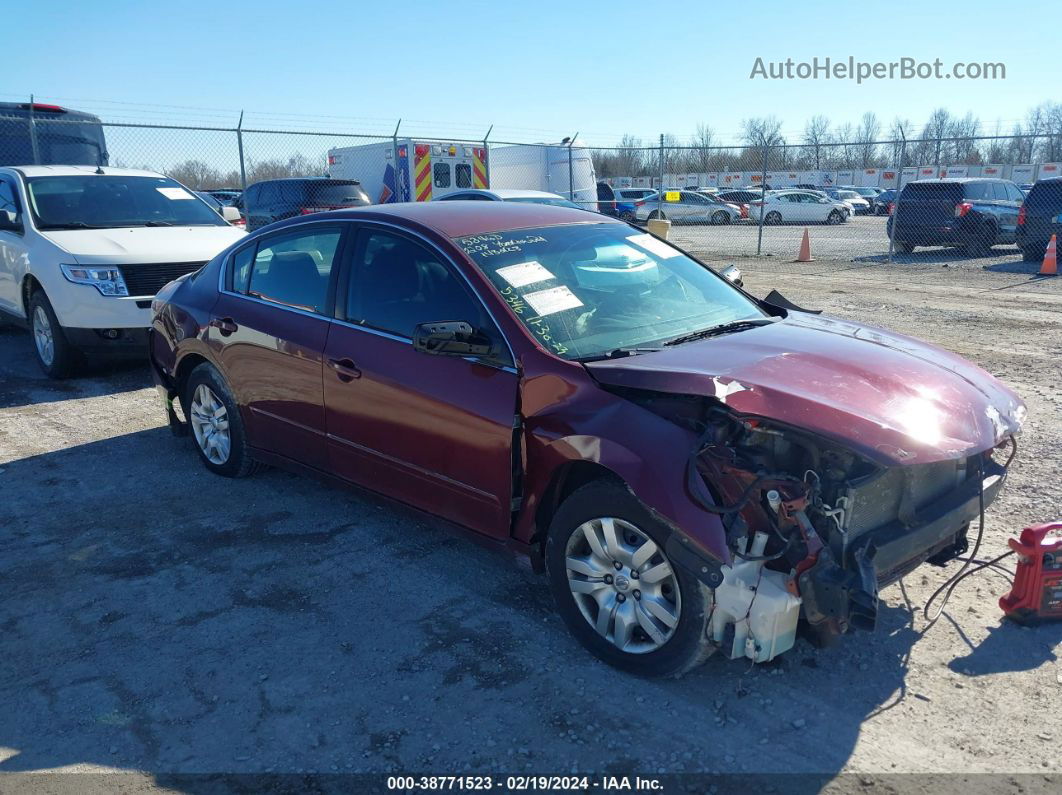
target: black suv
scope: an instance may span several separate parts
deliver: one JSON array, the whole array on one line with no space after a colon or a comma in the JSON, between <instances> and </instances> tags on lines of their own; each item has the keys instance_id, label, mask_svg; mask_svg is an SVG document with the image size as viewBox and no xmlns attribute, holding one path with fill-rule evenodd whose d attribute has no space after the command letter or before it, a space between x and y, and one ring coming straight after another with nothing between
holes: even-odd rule
<instances>
[{"instance_id":1,"label":"black suv","mask_svg":"<svg viewBox=\"0 0 1062 795\"><path fill-rule=\"evenodd\" d=\"M897 250L908 254L917 246L960 246L970 255L984 255L996 244L1015 242L1019 210L1025 197L1016 185L1008 180L966 178L921 180L909 183L903 187L886 226L888 234L893 237Z\"/></svg>"},{"instance_id":2,"label":"black suv","mask_svg":"<svg viewBox=\"0 0 1062 795\"><path fill-rule=\"evenodd\" d=\"M237 205L246 218L248 231L252 231L277 221L297 216L330 210L368 205L372 203L358 180L349 180L318 178L290 178L258 182L247 187Z\"/></svg>"},{"instance_id":3,"label":"black suv","mask_svg":"<svg viewBox=\"0 0 1062 795\"><path fill-rule=\"evenodd\" d=\"M1017 220L1017 244L1021 248L1024 261L1038 261L1043 259L1051 235L1062 235L1062 177L1037 181L1028 193Z\"/></svg>"}]
</instances>

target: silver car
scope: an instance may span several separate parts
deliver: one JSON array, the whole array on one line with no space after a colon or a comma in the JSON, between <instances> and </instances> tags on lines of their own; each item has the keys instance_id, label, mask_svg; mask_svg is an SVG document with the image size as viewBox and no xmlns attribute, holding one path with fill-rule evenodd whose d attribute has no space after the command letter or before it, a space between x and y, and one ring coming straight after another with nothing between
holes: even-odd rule
<instances>
[{"instance_id":1,"label":"silver car","mask_svg":"<svg viewBox=\"0 0 1062 795\"><path fill-rule=\"evenodd\" d=\"M662 201L656 194L647 197L640 202L635 211L636 220L642 222L652 219L670 220L675 223L697 223L728 224L738 221L741 216L739 209L720 200L715 197L698 192L678 189L664 189ZM668 201L667 197L677 195L677 201Z\"/></svg>"}]
</instances>

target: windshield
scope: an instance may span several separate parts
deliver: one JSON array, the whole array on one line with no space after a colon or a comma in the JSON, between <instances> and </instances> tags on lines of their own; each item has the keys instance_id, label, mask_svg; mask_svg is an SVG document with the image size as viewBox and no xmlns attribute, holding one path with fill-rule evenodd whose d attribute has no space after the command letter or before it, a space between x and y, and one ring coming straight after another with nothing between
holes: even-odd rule
<instances>
[{"instance_id":1,"label":"windshield","mask_svg":"<svg viewBox=\"0 0 1062 795\"><path fill-rule=\"evenodd\" d=\"M558 197L511 197L504 200L509 202L542 204L546 205L581 209L578 205L566 199Z\"/></svg>"},{"instance_id":2,"label":"windshield","mask_svg":"<svg viewBox=\"0 0 1062 795\"><path fill-rule=\"evenodd\" d=\"M35 177L27 179L29 201L39 229L113 228L147 226L192 226L225 225L225 221L199 198L172 179L161 177L105 175L83 175Z\"/></svg>"},{"instance_id":3,"label":"windshield","mask_svg":"<svg viewBox=\"0 0 1062 795\"><path fill-rule=\"evenodd\" d=\"M858 199L862 198L859 194L854 191L839 191L838 194L839 197L846 200L851 199Z\"/></svg>"},{"instance_id":4,"label":"windshield","mask_svg":"<svg viewBox=\"0 0 1062 795\"><path fill-rule=\"evenodd\" d=\"M654 348L675 337L740 320L764 318L764 313L749 299L723 279L663 241L620 224L578 224L469 236L456 241L497 289L519 321L531 331L546 349L568 360L598 357L626 348Z\"/></svg>"}]
</instances>

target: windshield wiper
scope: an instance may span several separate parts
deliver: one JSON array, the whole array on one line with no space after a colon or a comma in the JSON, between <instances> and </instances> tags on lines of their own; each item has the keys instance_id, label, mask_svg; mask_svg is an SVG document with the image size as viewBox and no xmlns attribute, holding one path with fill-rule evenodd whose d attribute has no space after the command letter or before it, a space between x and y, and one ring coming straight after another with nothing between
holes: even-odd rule
<instances>
[{"instance_id":1,"label":"windshield wiper","mask_svg":"<svg viewBox=\"0 0 1062 795\"><path fill-rule=\"evenodd\" d=\"M82 222L75 221L71 222L52 224L42 224L37 228L41 231L66 230L73 229L102 229L110 227L96 225L92 225Z\"/></svg>"},{"instance_id":2,"label":"windshield wiper","mask_svg":"<svg viewBox=\"0 0 1062 795\"><path fill-rule=\"evenodd\" d=\"M759 318L741 320L710 327L673 338L663 343L666 346L673 346L697 340L770 324L776 321L769 318Z\"/></svg>"},{"instance_id":3,"label":"windshield wiper","mask_svg":"<svg viewBox=\"0 0 1062 795\"><path fill-rule=\"evenodd\" d=\"M146 227L169 227L174 225L170 222L166 221L150 220L152 221L145 221L142 225Z\"/></svg>"},{"instance_id":4,"label":"windshield wiper","mask_svg":"<svg viewBox=\"0 0 1062 795\"><path fill-rule=\"evenodd\" d=\"M578 361L583 362L588 362L605 360L629 357L645 353L657 352L661 350L659 347L619 347L603 353L579 358Z\"/></svg>"}]
</instances>

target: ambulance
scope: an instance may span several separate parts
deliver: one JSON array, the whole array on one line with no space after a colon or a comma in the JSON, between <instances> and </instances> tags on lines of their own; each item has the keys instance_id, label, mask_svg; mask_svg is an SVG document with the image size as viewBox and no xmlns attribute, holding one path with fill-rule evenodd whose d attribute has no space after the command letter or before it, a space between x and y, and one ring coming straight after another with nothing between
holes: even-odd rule
<instances>
[{"instance_id":1,"label":"ambulance","mask_svg":"<svg viewBox=\"0 0 1062 795\"><path fill-rule=\"evenodd\" d=\"M328 177L359 180L372 201L379 204L413 201L430 201L459 190L496 188L540 190L555 193L595 210L597 199L596 176L588 149L578 144L500 145L488 148L482 144L406 138L331 149L327 152Z\"/></svg>"}]
</instances>

